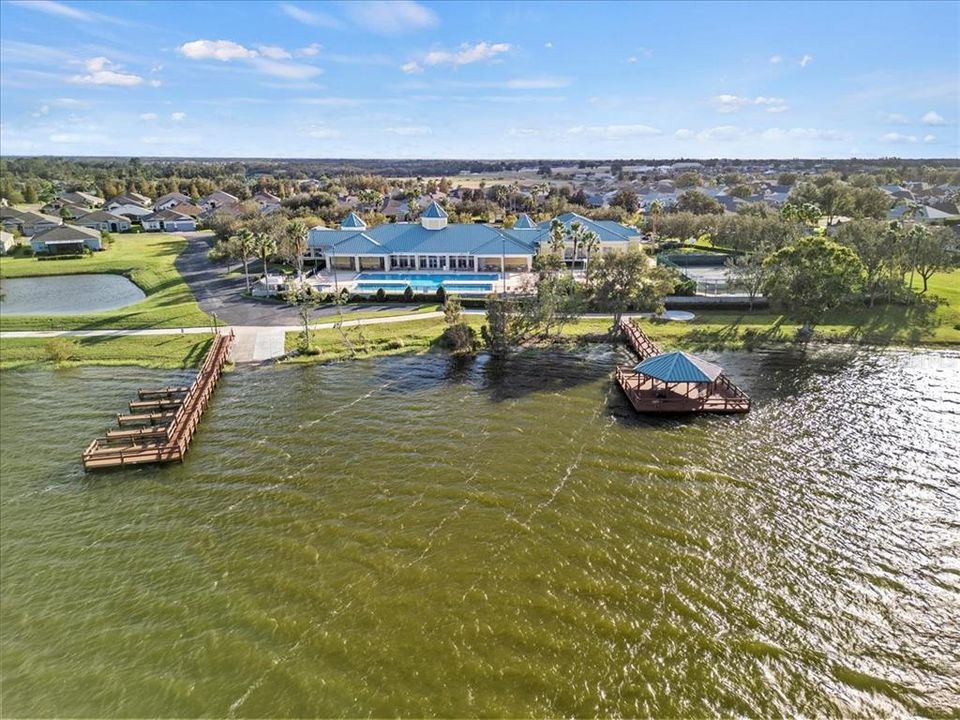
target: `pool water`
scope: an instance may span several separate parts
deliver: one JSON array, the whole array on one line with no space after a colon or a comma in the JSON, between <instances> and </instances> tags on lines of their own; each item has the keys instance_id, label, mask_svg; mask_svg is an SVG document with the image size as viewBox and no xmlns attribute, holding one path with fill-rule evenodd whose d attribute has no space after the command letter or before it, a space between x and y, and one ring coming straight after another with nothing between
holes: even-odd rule
<instances>
[{"instance_id":1,"label":"pool water","mask_svg":"<svg viewBox=\"0 0 960 720\"><path fill-rule=\"evenodd\" d=\"M499 280L499 275L495 273L448 273L432 274L410 273L361 273L355 286L356 291L374 293L381 289L386 293L402 293L408 285L417 293L434 293L441 286L448 292L485 294L493 291L493 281Z\"/></svg>"}]
</instances>

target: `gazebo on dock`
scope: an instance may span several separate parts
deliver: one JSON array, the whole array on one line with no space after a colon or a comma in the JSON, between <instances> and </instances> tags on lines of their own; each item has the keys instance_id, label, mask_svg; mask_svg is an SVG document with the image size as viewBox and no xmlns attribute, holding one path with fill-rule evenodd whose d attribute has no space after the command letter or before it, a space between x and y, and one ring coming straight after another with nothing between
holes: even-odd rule
<instances>
[{"instance_id":1,"label":"gazebo on dock","mask_svg":"<svg viewBox=\"0 0 960 720\"><path fill-rule=\"evenodd\" d=\"M689 353L677 351L655 355L644 360L634 367L632 376L619 367L617 372L618 380L637 411L644 412L747 412L750 406L749 398L726 378L721 367Z\"/></svg>"}]
</instances>

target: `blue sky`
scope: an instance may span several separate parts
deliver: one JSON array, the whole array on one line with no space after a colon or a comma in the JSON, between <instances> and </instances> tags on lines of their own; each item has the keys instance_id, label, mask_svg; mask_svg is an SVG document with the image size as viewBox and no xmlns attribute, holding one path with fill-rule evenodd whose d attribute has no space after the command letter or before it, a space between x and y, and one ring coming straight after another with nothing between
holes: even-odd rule
<instances>
[{"instance_id":1,"label":"blue sky","mask_svg":"<svg viewBox=\"0 0 960 720\"><path fill-rule=\"evenodd\" d=\"M5 154L279 157L568 158L659 157L957 157L960 98L960 2L653 3L313 2L58 2L7 0L0 4L0 150Z\"/></svg>"}]
</instances>

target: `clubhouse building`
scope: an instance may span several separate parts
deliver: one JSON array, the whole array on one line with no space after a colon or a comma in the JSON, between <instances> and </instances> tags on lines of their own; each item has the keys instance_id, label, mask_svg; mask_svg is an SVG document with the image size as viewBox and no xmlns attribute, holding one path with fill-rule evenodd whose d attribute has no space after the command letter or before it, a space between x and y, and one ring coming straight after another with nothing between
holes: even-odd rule
<instances>
[{"instance_id":1,"label":"clubhouse building","mask_svg":"<svg viewBox=\"0 0 960 720\"><path fill-rule=\"evenodd\" d=\"M534 257L541 246L549 244L551 221L535 223L524 213L512 228L507 229L485 224L449 224L446 212L434 201L422 214L419 222L392 223L370 228L354 213L349 214L338 229L314 228L309 232L307 261L324 261L328 271L347 272L386 272L525 273L532 270ZM612 221L595 221L571 212L557 218L568 231L573 223L580 223L586 230L595 232L600 239L600 250L623 249L642 241L640 230ZM572 245L568 242L565 258L570 266L577 266L584 257L582 249L574 259Z\"/></svg>"}]
</instances>

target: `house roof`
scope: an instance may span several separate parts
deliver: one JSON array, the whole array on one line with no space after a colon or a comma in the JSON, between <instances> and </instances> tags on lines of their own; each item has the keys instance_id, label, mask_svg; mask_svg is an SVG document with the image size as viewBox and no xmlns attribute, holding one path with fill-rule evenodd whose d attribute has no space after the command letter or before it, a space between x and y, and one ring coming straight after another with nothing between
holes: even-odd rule
<instances>
[{"instance_id":1,"label":"house roof","mask_svg":"<svg viewBox=\"0 0 960 720\"><path fill-rule=\"evenodd\" d=\"M574 222L578 222L587 229L596 232L602 242L625 242L631 238L640 235L640 231L613 221L595 221L575 213L569 212L556 217L568 231ZM552 219L538 224L542 230L549 231Z\"/></svg>"},{"instance_id":2,"label":"house roof","mask_svg":"<svg viewBox=\"0 0 960 720\"><path fill-rule=\"evenodd\" d=\"M170 209L159 211L146 216L142 219L145 221L161 221L173 220L178 221L189 220L193 220L193 218Z\"/></svg>"},{"instance_id":3,"label":"house roof","mask_svg":"<svg viewBox=\"0 0 960 720\"><path fill-rule=\"evenodd\" d=\"M20 217L24 223L34 224L43 221L55 223L59 225L62 219L54 216L38 212L28 211L21 213Z\"/></svg>"},{"instance_id":4,"label":"house roof","mask_svg":"<svg viewBox=\"0 0 960 720\"><path fill-rule=\"evenodd\" d=\"M100 210L87 213L78 218L78 222L95 222L99 223L104 222L128 222L127 218L115 214L107 211Z\"/></svg>"},{"instance_id":5,"label":"house roof","mask_svg":"<svg viewBox=\"0 0 960 720\"><path fill-rule=\"evenodd\" d=\"M366 224L355 212L351 212L342 220L340 227L343 229L353 228L354 229L366 229Z\"/></svg>"},{"instance_id":6,"label":"house roof","mask_svg":"<svg viewBox=\"0 0 960 720\"><path fill-rule=\"evenodd\" d=\"M203 209L191 203L181 203L168 209L170 209L180 214L189 216L196 217L203 213Z\"/></svg>"},{"instance_id":7,"label":"house roof","mask_svg":"<svg viewBox=\"0 0 960 720\"><path fill-rule=\"evenodd\" d=\"M315 228L310 231L309 244L337 254L470 254L487 253L499 255L504 251L508 254L532 255L534 251L533 243L525 242L495 227L479 224L451 224L439 230L428 230L419 223L396 223L382 225L362 231L349 229L333 230Z\"/></svg>"},{"instance_id":8,"label":"house roof","mask_svg":"<svg viewBox=\"0 0 960 720\"><path fill-rule=\"evenodd\" d=\"M154 203L155 207L165 203L174 199L178 204L181 203L190 202L191 198L183 193L177 192L170 192L156 199Z\"/></svg>"},{"instance_id":9,"label":"house roof","mask_svg":"<svg viewBox=\"0 0 960 720\"><path fill-rule=\"evenodd\" d=\"M99 231L72 225L62 225L39 233L33 237L33 241L52 242L81 242L87 239L100 239L100 235Z\"/></svg>"},{"instance_id":10,"label":"house roof","mask_svg":"<svg viewBox=\"0 0 960 720\"><path fill-rule=\"evenodd\" d=\"M665 382L685 382L702 383L713 382L722 372L722 368L701 358L682 351L676 351L653 356L635 366L634 371Z\"/></svg>"},{"instance_id":11,"label":"house roof","mask_svg":"<svg viewBox=\"0 0 960 720\"><path fill-rule=\"evenodd\" d=\"M513 229L534 229L538 227L531 219L528 214L524 213L519 216L519 217L515 224L514 223Z\"/></svg>"},{"instance_id":12,"label":"house roof","mask_svg":"<svg viewBox=\"0 0 960 720\"><path fill-rule=\"evenodd\" d=\"M447 213L443 209L435 200L423 211L422 217L427 218L443 219L448 217Z\"/></svg>"}]
</instances>

